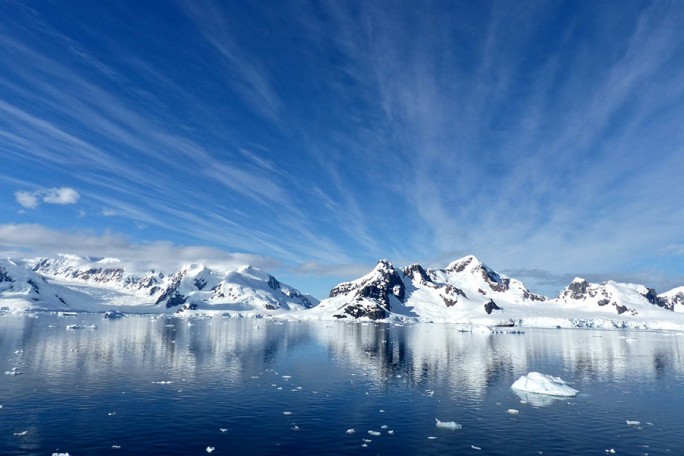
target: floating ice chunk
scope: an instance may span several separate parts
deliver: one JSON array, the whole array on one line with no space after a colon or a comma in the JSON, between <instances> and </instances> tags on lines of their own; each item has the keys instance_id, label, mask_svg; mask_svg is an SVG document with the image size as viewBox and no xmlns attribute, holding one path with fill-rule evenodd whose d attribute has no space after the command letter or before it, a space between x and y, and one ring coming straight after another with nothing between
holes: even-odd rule
<instances>
[{"instance_id":1,"label":"floating ice chunk","mask_svg":"<svg viewBox=\"0 0 684 456\"><path fill-rule=\"evenodd\" d=\"M632 427L640 426L640 421L638 421L626 420L626 424L629 426L634 426Z\"/></svg>"},{"instance_id":2,"label":"floating ice chunk","mask_svg":"<svg viewBox=\"0 0 684 456\"><path fill-rule=\"evenodd\" d=\"M533 393L517 390L513 390L520 399L520 403L524 405L528 404L537 407L542 407L549 406L559 401L563 400L563 397L557 396L552 396Z\"/></svg>"},{"instance_id":3,"label":"floating ice chunk","mask_svg":"<svg viewBox=\"0 0 684 456\"><path fill-rule=\"evenodd\" d=\"M227 432L228 429L226 428L219 428L220 432L224 433Z\"/></svg>"},{"instance_id":4,"label":"floating ice chunk","mask_svg":"<svg viewBox=\"0 0 684 456\"><path fill-rule=\"evenodd\" d=\"M370 439L363 439L364 444L365 443L369 443L373 441Z\"/></svg>"},{"instance_id":5,"label":"floating ice chunk","mask_svg":"<svg viewBox=\"0 0 684 456\"><path fill-rule=\"evenodd\" d=\"M454 421L440 421L439 419L435 418L436 423L436 427L444 429L456 430L460 430L463 426L459 424Z\"/></svg>"},{"instance_id":6,"label":"floating ice chunk","mask_svg":"<svg viewBox=\"0 0 684 456\"><path fill-rule=\"evenodd\" d=\"M174 383L171 381L158 381L154 382L151 383L155 384L158 384L163 385L170 384Z\"/></svg>"},{"instance_id":7,"label":"floating ice chunk","mask_svg":"<svg viewBox=\"0 0 684 456\"><path fill-rule=\"evenodd\" d=\"M429 390L426 390L426 394L429 398L430 397L434 396L434 392L435 391L427 389Z\"/></svg>"},{"instance_id":8,"label":"floating ice chunk","mask_svg":"<svg viewBox=\"0 0 684 456\"><path fill-rule=\"evenodd\" d=\"M72 325L66 325L66 329L69 330L89 329L95 329L97 328L96 325L82 325L74 324Z\"/></svg>"},{"instance_id":9,"label":"floating ice chunk","mask_svg":"<svg viewBox=\"0 0 684 456\"><path fill-rule=\"evenodd\" d=\"M531 372L526 376L522 376L510 387L516 390L525 391L531 393L565 397L573 397L577 395L578 391L568 386L561 378L543 374L536 372Z\"/></svg>"},{"instance_id":10,"label":"floating ice chunk","mask_svg":"<svg viewBox=\"0 0 684 456\"><path fill-rule=\"evenodd\" d=\"M23 373L19 371L17 367L13 367L10 371L5 371L5 375L20 375Z\"/></svg>"},{"instance_id":11,"label":"floating ice chunk","mask_svg":"<svg viewBox=\"0 0 684 456\"><path fill-rule=\"evenodd\" d=\"M290 411L283 411L283 415L290 416L288 415L292 415L292 412Z\"/></svg>"},{"instance_id":12,"label":"floating ice chunk","mask_svg":"<svg viewBox=\"0 0 684 456\"><path fill-rule=\"evenodd\" d=\"M394 435L394 430L388 430L387 433L389 435Z\"/></svg>"},{"instance_id":13,"label":"floating ice chunk","mask_svg":"<svg viewBox=\"0 0 684 456\"><path fill-rule=\"evenodd\" d=\"M57 452L53 452L52 456L69 456L71 455L67 452L63 453Z\"/></svg>"},{"instance_id":14,"label":"floating ice chunk","mask_svg":"<svg viewBox=\"0 0 684 456\"><path fill-rule=\"evenodd\" d=\"M427 439L432 440L437 439L437 437L435 436L428 436Z\"/></svg>"},{"instance_id":15,"label":"floating ice chunk","mask_svg":"<svg viewBox=\"0 0 684 456\"><path fill-rule=\"evenodd\" d=\"M381 434L382 433L377 431L371 430L369 430L368 433L369 435L374 436L380 436Z\"/></svg>"},{"instance_id":16,"label":"floating ice chunk","mask_svg":"<svg viewBox=\"0 0 684 456\"><path fill-rule=\"evenodd\" d=\"M12 435L17 436L23 436L27 435L28 431L27 430L25 431L20 432L16 432Z\"/></svg>"},{"instance_id":17,"label":"floating ice chunk","mask_svg":"<svg viewBox=\"0 0 684 456\"><path fill-rule=\"evenodd\" d=\"M288 375L283 375L280 377L286 380L288 380L292 378L292 376Z\"/></svg>"},{"instance_id":18,"label":"floating ice chunk","mask_svg":"<svg viewBox=\"0 0 684 456\"><path fill-rule=\"evenodd\" d=\"M473 445L471 445L471 448L474 450L478 450L478 451L482 449L483 448Z\"/></svg>"},{"instance_id":19,"label":"floating ice chunk","mask_svg":"<svg viewBox=\"0 0 684 456\"><path fill-rule=\"evenodd\" d=\"M299 426L298 427L295 423L291 428L291 430L296 431L298 431L300 429Z\"/></svg>"},{"instance_id":20,"label":"floating ice chunk","mask_svg":"<svg viewBox=\"0 0 684 456\"><path fill-rule=\"evenodd\" d=\"M112 445L112 449L121 449L121 446L119 445Z\"/></svg>"},{"instance_id":21,"label":"floating ice chunk","mask_svg":"<svg viewBox=\"0 0 684 456\"><path fill-rule=\"evenodd\" d=\"M111 416L116 415L116 412L108 412L108 416Z\"/></svg>"},{"instance_id":22,"label":"floating ice chunk","mask_svg":"<svg viewBox=\"0 0 684 456\"><path fill-rule=\"evenodd\" d=\"M516 409L509 409L508 408L507 413L512 414L519 414L519 411Z\"/></svg>"},{"instance_id":23,"label":"floating ice chunk","mask_svg":"<svg viewBox=\"0 0 684 456\"><path fill-rule=\"evenodd\" d=\"M612 449L606 449L605 452L609 454L614 454L616 453L615 449L611 448Z\"/></svg>"},{"instance_id":24,"label":"floating ice chunk","mask_svg":"<svg viewBox=\"0 0 684 456\"><path fill-rule=\"evenodd\" d=\"M361 447L365 447L364 448L368 447L367 443L362 443Z\"/></svg>"},{"instance_id":25,"label":"floating ice chunk","mask_svg":"<svg viewBox=\"0 0 684 456\"><path fill-rule=\"evenodd\" d=\"M205 450L208 453L213 453L211 452L215 451L215 447L211 446L207 446Z\"/></svg>"},{"instance_id":26,"label":"floating ice chunk","mask_svg":"<svg viewBox=\"0 0 684 456\"><path fill-rule=\"evenodd\" d=\"M384 429L388 429L388 425L382 425L380 428L384 430Z\"/></svg>"},{"instance_id":27,"label":"floating ice chunk","mask_svg":"<svg viewBox=\"0 0 684 456\"><path fill-rule=\"evenodd\" d=\"M355 433L355 429L351 428L346 430L346 434L350 435Z\"/></svg>"},{"instance_id":28,"label":"floating ice chunk","mask_svg":"<svg viewBox=\"0 0 684 456\"><path fill-rule=\"evenodd\" d=\"M385 413L385 410L384 409L380 409L379 412L380 413Z\"/></svg>"}]
</instances>

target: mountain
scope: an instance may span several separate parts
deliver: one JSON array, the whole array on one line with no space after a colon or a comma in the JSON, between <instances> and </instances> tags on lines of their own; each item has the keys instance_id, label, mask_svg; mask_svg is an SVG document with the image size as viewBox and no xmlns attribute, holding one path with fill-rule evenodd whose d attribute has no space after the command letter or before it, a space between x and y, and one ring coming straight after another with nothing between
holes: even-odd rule
<instances>
[{"instance_id":1,"label":"mountain","mask_svg":"<svg viewBox=\"0 0 684 456\"><path fill-rule=\"evenodd\" d=\"M558 303L568 309L597 310L605 311L619 315L634 316L654 310L654 306L670 311L674 309L674 304L656 294L654 289L640 285L620 283L609 281L599 284L592 284L581 278L575 278L568 287L564 288L557 299Z\"/></svg>"},{"instance_id":2,"label":"mountain","mask_svg":"<svg viewBox=\"0 0 684 456\"><path fill-rule=\"evenodd\" d=\"M124 306L152 311L174 308L180 306L218 310L257 311L304 310L313 307L318 301L279 281L270 274L250 266L245 266L225 274L200 264L183 265L172 274L150 271L145 274L136 274L127 271L117 259L82 257L70 255L61 255L56 258L43 258L34 262L33 271L44 276L54 283L78 289L91 295L105 306Z\"/></svg>"},{"instance_id":3,"label":"mountain","mask_svg":"<svg viewBox=\"0 0 684 456\"><path fill-rule=\"evenodd\" d=\"M65 282L73 282L131 291L141 296L158 296L162 291L162 285L165 279L165 274L153 271L140 275L127 272L118 259L109 258L96 258L62 254L55 258L42 258L35 263L33 271L45 276Z\"/></svg>"},{"instance_id":4,"label":"mountain","mask_svg":"<svg viewBox=\"0 0 684 456\"><path fill-rule=\"evenodd\" d=\"M382 259L370 273L356 280L343 283L333 288L328 299L323 300L313 312L321 318L378 320L393 316L417 317L422 321L470 323L494 325L578 326L624 327L626 321L634 325L649 321L668 321L675 317L673 310L683 307L684 287L661 295L643 285L625 284L610 281L600 284L593 284L579 278L574 280L554 300L531 292L519 281L496 272L473 256L467 256L453 262L443 269L426 269L417 264L398 269L387 261Z\"/></svg>"},{"instance_id":5,"label":"mountain","mask_svg":"<svg viewBox=\"0 0 684 456\"><path fill-rule=\"evenodd\" d=\"M81 304L88 301L88 296L65 287L48 283L44 278L25 266L9 259L0 259L0 306L15 309L31 309L35 308L61 310L81 308Z\"/></svg>"},{"instance_id":6,"label":"mountain","mask_svg":"<svg viewBox=\"0 0 684 456\"><path fill-rule=\"evenodd\" d=\"M340 319L365 317L373 320L385 318L392 314L414 316L433 321L452 321L465 318L469 319L493 315L502 317L509 306L529 306L546 301L545 297L532 293L520 282L497 273L471 255L451 263L446 269L424 269L421 265L415 264L399 269L386 260L381 260L371 272L362 278L341 284L332 289L330 297L319 304L318 312Z\"/></svg>"},{"instance_id":7,"label":"mountain","mask_svg":"<svg viewBox=\"0 0 684 456\"><path fill-rule=\"evenodd\" d=\"M171 307L183 304L208 305L215 309L238 310L261 310L265 311L284 310L302 310L310 308L317 304L317 300L305 296L297 290L285 284L280 283L276 278L265 272L250 266L244 266L224 276L202 265L193 264L183 266L166 281L161 293L156 300L155 304Z\"/></svg>"}]
</instances>

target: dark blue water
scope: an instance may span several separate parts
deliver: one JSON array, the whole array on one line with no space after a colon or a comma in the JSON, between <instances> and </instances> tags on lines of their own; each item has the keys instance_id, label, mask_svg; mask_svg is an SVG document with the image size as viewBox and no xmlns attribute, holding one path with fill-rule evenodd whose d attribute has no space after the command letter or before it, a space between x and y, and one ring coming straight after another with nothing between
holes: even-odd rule
<instances>
[{"instance_id":1,"label":"dark blue water","mask_svg":"<svg viewBox=\"0 0 684 456\"><path fill-rule=\"evenodd\" d=\"M684 334L573 330L529 330L524 334L467 334L445 325L367 325L343 323L281 323L268 320L151 318L143 315L110 322L95 314L68 318L45 314L34 316L0 315L0 372L17 368L21 375L0 375L0 455L48 455L57 450L75 455L110 454L207 455L206 447L215 447L213 454L349 454L600 455L613 448L618 455L684 455ZM581 393L574 399L521 398L509 387L520 375L535 371L562 377ZM446 430L435 427L435 418L464 425L461 430ZM66 330L70 324L97 325L96 329ZM641 422L630 427L626 420Z\"/></svg>"}]
</instances>

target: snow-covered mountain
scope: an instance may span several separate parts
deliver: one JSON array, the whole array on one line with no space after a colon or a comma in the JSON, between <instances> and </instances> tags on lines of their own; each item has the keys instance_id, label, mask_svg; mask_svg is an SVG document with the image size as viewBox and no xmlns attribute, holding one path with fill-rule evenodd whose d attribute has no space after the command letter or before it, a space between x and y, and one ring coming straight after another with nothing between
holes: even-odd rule
<instances>
[{"instance_id":1,"label":"snow-covered mountain","mask_svg":"<svg viewBox=\"0 0 684 456\"><path fill-rule=\"evenodd\" d=\"M670 309L676 312L680 312L684 313L684 286L676 288L657 296L661 300L665 307Z\"/></svg>"},{"instance_id":2,"label":"snow-covered mountain","mask_svg":"<svg viewBox=\"0 0 684 456\"><path fill-rule=\"evenodd\" d=\"M180 306L218 310L253 311L302 310L315 306L318 301L279 281L271 275L256 268L245 266L226 274L211 269L201 264L185 264L172 274L154 271L143 274L129 273L117 259L84 257L61 255L56 258L43 258L35 261L33 271L60 285L76 288L92 295L104 305L135 307L148 310L152 307L166 309Z\"/></svg>"},{"instance_id":3,"label":"snow-covered mountain","mask_svg":"<svg viewBox=\"0 0 684 456\"><path fill-rule=\"evenodd\" d=\"M317 312L330 314L335 318L358 318L381 319L393 314L415 316L434 321L468 319L493 315L506 320L505 309L510 306L527 307L546 302L546 298L529 291L521 282L496 273L473 256L468 256L452 263L445 269L425 269L417 264L398 269L386 260L381 260L371 272L362 278L339 285L332 290L329 298L321 302Z\"/></svg>"},{"instance_id":4,"label":"snow-covered mountain","mask_svg":"<svg viewBox=\"0 0 684 456\"><path fill-rule=\"evenodd\" d=\"M43 258L36 261L33 270L41 275L66 282L73 282L100 286L131 291L142 296L158 296L161 292L165 277L163 273L153 271L140 275L127 272L118 259L106 258L81 257L73 255L62 254L55 258Z\"/></svg>"},{"instance_id":5,"label":"snow-covered mountain","mask_svg":"<svg viewBox=\"0 0 684 456\"><path fill-rule=\"evenodd\" d=\"M340 284L331 291L329 298L324 300L313 312L321 318L352 319L362 318L374 320L395 316L417 317L422 321L437 321L496 325L525 324L544 326L591 326L597 324L607 327L619 327L627 321L637 324L642 321L663 320L677 318L672 310L682 306L684 287L659 296L653 289L640 285L618 283L611 281L600 284L592 284L582 279L576 279L553 300L531 292L518 280L499 274L471 255L450 263L445 269L426 269L416 264L399 269L384 259L368 274L356 280Z\"/></svg>"},{"instance_id":6,"label":"snow-covered mountain","mask_svg":"<svg viewBox=\"0 0 684 456\"><path fill-rule=\"evenodd\" d=\"M88 296L65 287L49 283L41 276L25 266L9 259L0 259L0 307L5 307L13 309L29 309L34 308L67 310L66 309L80 308L82 303L88 301Z\"/></svg>"}]
</instances>

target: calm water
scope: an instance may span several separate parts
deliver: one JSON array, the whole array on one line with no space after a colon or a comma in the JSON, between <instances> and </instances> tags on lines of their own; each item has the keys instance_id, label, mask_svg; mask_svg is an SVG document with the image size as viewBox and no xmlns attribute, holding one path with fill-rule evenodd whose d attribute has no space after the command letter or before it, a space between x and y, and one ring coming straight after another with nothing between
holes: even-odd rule
<instances>
[{"instance_id":1,"label":"calm water","mask_svg":"<svg viewBox=\"0 0 684 456\"><path fill-rule=\"evenodd\" d=\"M212 454L377 454L600 455L613 448L618 455L684 455L684 334L573 330L527 330L525 334L464 334L446 325L369 325L337 323L282 323L264 320L212 318L192 320L141 316L112 321L93 315L65 318L41 313L37 317L0 315L0 369L3 373L17 367L21 375L0 375L0 455L49 455L58 450L75 455L110 454L205 454L208 446L216 447ZM509 386L521 375L534 370L561 377L581 392L577 398L560 400L519 397ZM435 428L435 418L462 424L464 429L454 431ZM69 324L97 325L96 329L66 330ZM626 420L640 421L640 425L628 426Z\"/></svg>"}]
</instances>

